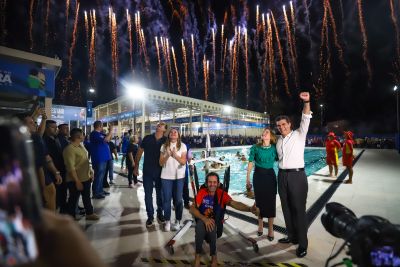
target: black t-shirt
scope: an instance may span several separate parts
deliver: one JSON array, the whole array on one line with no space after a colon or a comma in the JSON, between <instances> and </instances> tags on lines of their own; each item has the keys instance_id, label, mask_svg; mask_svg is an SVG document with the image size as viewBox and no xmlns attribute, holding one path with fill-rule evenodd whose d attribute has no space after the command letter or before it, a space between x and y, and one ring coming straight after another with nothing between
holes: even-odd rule
<instances>
[{"instance_id":1,"label":"black t-shirt","mask_svg":"<svg viewBox=\"0 0 400 267\"><path fill-rule=\"evenodd\" d=\"M164 144L166 140L165 136L157 140L154 133L149 135L145 136L140 146L144 151L145 154L144 157L143 171L144 175L160 175L161 173L161 167L159 163L160 151L162 144Z\"/></svg>"},{"instance_id":2,"label":"black t-shirt","mask_svg":"<svg viewBox=\"0 0 400 267\"><path fill-rule=\"evenodd\" d=\"M109 146L112 159L114 159L114 155L113 152L115 148L116 150L116 147L114 143L115 142L109 141L108 144Z\"/></svg>"},{"instance_id":3,"label":"black t-shirt","mask_svg":"<svg viewBox=\"0 0 400 267\"><path fill-rule=\"evenodd\" d=\"M49 155L50 155L57 170L60 171L61 174L64 178L65 172L65 168L62 151L63 151L60 143L58 139L52 138L46 135L43 139L47 147Z\"/></svg>"},{"instance_id":4,"label":"black t-shirt","mask_svg":"<svg viewBox=\"0 0 400 267\"><path fill-rule=\"evenodd\" d=\"M136 155L138 150L138 145L136 144L130 143L128 147L126 159L128 163L127 164L127 165L131 165L131 162L129 157L129 153L132 153L133 160L135 160Z\"/></svg>"}]
</instances>

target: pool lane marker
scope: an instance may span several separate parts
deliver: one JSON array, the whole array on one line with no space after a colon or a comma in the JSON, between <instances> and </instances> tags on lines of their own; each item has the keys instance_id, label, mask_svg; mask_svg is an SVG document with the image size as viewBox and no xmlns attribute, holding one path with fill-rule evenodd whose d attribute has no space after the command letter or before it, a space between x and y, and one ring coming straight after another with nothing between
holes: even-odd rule
<instances>
[{"instance_id":1,"label":"pool lane marker","mask_svg":"<svg viewBox=\"0 0 400 267\"><path fill-rule=\"evenodd\" d=\"M302 263L290 263L292 262L286 263L287 262L274 263L267 261L263 260L265 261L251 262L238 262L224 261L220 261L219 260L218 265L223 266L225 265L230 266L269 266L290 267L306 267L308 266ZM191 266L193 262L192 261L177 259L171 259L149 258L141 258L141 262L144 264L149 264L152 266L156 264L182 265L187 265ZM211 263L208 261L201 261L201 265L203 265L207 266Z\"/></svg>"}]
</instances>

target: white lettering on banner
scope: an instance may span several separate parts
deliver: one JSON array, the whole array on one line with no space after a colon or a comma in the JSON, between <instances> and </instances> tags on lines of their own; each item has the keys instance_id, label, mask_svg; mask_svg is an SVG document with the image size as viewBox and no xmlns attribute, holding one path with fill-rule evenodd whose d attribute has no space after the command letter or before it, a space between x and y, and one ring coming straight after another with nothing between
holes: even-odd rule
<instances>
[{"instance_id":1,"label":"white lettering on banner","mask_svg":"<svg viewBox=\"0 0 400 267\"><path fill-rule=\"evenodd\" d=\"M4 85L12 85L11 74L11 72L5 71L1 71L0 69L0 83L8 83L6 84L1 84Z\"/></svg>"}]
</instances>

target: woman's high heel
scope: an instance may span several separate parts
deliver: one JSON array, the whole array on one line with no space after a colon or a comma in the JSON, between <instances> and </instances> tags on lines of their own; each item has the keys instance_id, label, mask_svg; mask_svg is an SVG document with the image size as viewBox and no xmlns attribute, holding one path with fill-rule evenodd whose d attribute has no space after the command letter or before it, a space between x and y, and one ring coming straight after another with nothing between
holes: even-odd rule
<instances>
[{"instance_id":1,"label":"woman's high heel","mask_svg":"<svg viewBox=\"0 0 400 267\"><path fill-rule=\"evenodd\" d=\"M274 240L274 236L271 236L267 235L267 238L270 242Z\"/></svg>"}]
</instances>

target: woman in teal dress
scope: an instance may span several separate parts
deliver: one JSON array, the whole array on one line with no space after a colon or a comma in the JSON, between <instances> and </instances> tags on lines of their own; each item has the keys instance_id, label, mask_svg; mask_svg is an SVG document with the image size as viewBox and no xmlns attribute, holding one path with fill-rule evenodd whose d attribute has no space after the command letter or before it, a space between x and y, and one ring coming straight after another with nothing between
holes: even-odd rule
<instances>
[{"instance_id":1,"label":"woman in teal dress","mask_svg":"<svg viewBox=\"0 0 400 267\"><path fill-rule=\"evenodd\" d=\"M276 204L277 184L277 180L275 172L273 168L274 164L277 159L276 145L276 137L269 128L265 128L261 136L261 142L252 146L250 151L246 182L249 187L250 183L250 174L255 164L255 168L253 176L253 183L255 198L255 204L260 210L260 214L258 220L258 234L260 237L263 233L263 218L268 218L268 233L267 237L270 242L274 239L273 222L276 215Z\"/></svg>"}]
</instances>

